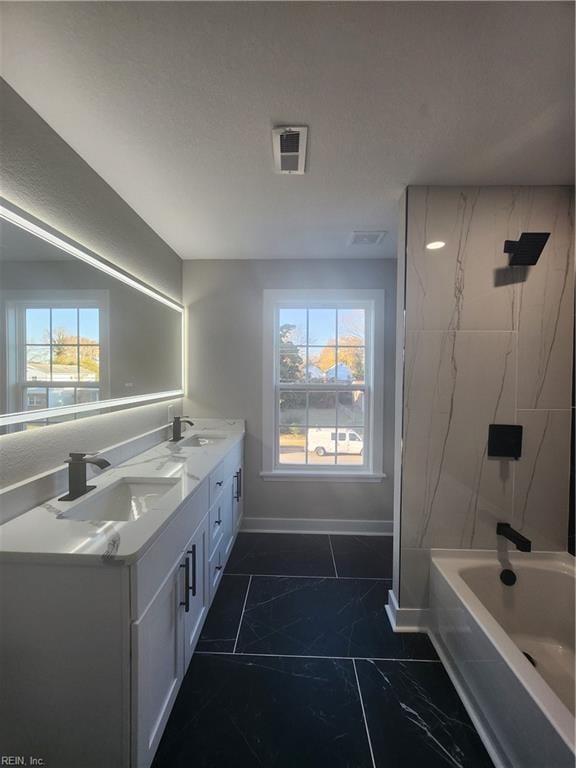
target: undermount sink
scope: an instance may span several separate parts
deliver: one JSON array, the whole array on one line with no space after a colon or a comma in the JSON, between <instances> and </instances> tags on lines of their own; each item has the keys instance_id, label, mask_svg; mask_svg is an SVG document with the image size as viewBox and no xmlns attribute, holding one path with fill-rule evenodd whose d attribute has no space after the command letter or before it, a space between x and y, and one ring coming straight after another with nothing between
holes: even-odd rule
<instances>
[{"instance_id":1,"label":"undermount sink","mask_svg":"<svg viewBox=\"0 0 576 768\"><path fill-rule=\"evenodd\" d=\"M200 434L195 434L181 441L179 445L186 448L191 447L203 447L226 439L227 435L222 435L204 433Z\"/></svg>"},{"instance_id":2,"label":"undermount sink","mask_svg":"<svg viewBox=\"0 0 576 768\"><path fill-rule=\"evenodd\" d=\"M80 521L135 521L150 511L162 497L170 491L180 480L176 478L146 478L124 477L101 489L90 492L71 508L62 512L60 519L70 519Z\"/></svg>"}]
</instances>

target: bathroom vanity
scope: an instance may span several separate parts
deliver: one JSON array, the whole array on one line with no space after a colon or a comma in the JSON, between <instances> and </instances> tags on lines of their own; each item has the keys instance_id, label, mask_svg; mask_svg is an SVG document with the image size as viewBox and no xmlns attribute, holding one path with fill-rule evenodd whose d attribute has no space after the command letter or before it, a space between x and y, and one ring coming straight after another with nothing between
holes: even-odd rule
<instances>
[{"instance_id":1,"label":"bathroom vanity","mask_svg":"<svg viewBox=\"0 0 576 768\"><path fill-rule=\"evenodd\" d=\"M2 686L0 714L2 753L39 758L47 768L146 768L151 764L238 531L242 515L242 466L244 423L240 421L218 422L218 429L191 427L180 442L165 441L92 479L93 491L69 503L57 499L42 504L0 527L0 585L2 609Z\"/></svg>"}]
</instances>

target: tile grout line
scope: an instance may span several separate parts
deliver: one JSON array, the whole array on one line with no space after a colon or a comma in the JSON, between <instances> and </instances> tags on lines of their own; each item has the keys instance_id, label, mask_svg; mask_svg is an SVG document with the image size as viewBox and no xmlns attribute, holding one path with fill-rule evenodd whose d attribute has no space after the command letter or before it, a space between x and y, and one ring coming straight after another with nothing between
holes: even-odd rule
<instances>
[{"instance_id":1,"label":"tile grout line","mask_svg":"<svg viewBox=\"0 0 576 768\"><path fill-rule=\"evenodd\" d=\"M357 671L356 663L356 659L352 659L355 677L360 701L366 733L370 751L372 762L373 768L376 768L376 764L369 731L366 715L364 704Z\"/></svg>"},{"instance_id":2,"label":"tile grout line","mask_svg":"<svg viewBox=\"0 0 576 768\"><path fill-rule=\"evenodd\" d=\"M375 657L377 656L365 657L335 656L307 655L287 654L276 654L260 652L236 652L232 653L228 651L194 651L199 655L222 655L249 656L247 657L256 656L275 658L319 659L348 661L352 660L361 661L380 661L409 663L413 662L418 663L432 663L434 664L441 663L440 659L393 658L389 657Z\"/></svg>"},{"instance_id":3,"label":"tile grout line","mask_svg":"<svg viewBox=\"0 0 576 768\"><path fill-rule=\"evenodd\" d=\"M329 542L332 559L336 578L338 578L338 572L336 564L334 552L331 537L331 535L328 535Z\"/></svg>"},{"instance_id":4,"label":"tile grout line","mask_svg":"<svg viewBox=\"0 0 576 768\"><path fill-rule=\"evenodd\" d=\"M330 576L282 574L257 574L235 573L224 573L228 576L248 576L252 575L256 577L277 578L296 578L344 580L359 580L374 581L391 582L393 581L392 577L367 577L345 576Z\"/></svg>"},{"instance_id":5,"label":"tile grout line","mask_svg":"<svg viewBox=\"0 0 576 768\"><path fill-rule=\"evenodd\" d=\"M234 648L232 653L235 654L240 632L241 626L243 619L247 602L249 592L252 580L252 575L250 575L245 597L243 605L237 632L235 640Z\"/></svg>"}]
</instances>

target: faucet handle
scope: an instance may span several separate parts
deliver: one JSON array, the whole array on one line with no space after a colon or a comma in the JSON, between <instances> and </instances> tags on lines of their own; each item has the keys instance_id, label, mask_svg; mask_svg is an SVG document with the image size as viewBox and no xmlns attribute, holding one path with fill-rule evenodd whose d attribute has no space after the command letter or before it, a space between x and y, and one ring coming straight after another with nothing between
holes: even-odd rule
<instances>
[{"instance_id":1,"label":"faucet handle","mask_svg":"<svg viewBox=\"0 0 576 768\"><path fill-rule=\"evenodd\" d=\"M97 456L98 452L91 451L85 452L73 451L75 452L70 452L69 457L70 457L68 461L82 461L84 458L89 457Z\"/></svg>"}]
</instances>

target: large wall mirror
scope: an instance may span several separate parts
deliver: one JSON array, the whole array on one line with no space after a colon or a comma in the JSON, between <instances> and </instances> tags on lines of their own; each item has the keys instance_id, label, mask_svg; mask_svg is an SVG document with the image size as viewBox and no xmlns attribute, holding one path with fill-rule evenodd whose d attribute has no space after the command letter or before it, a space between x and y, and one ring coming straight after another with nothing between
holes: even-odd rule
<instances>
[{"instance_id":1,"label":"large wall mirror","mask_svg":"<svg viewBox=\"0 0 576 768\"><path fill-rule=\"evenodd\" d=\"M180 305L40 225L2 205L0 216L0 433L33 428L115 407L183 395L183 310Z\"/></svg>"}]
</instances>

